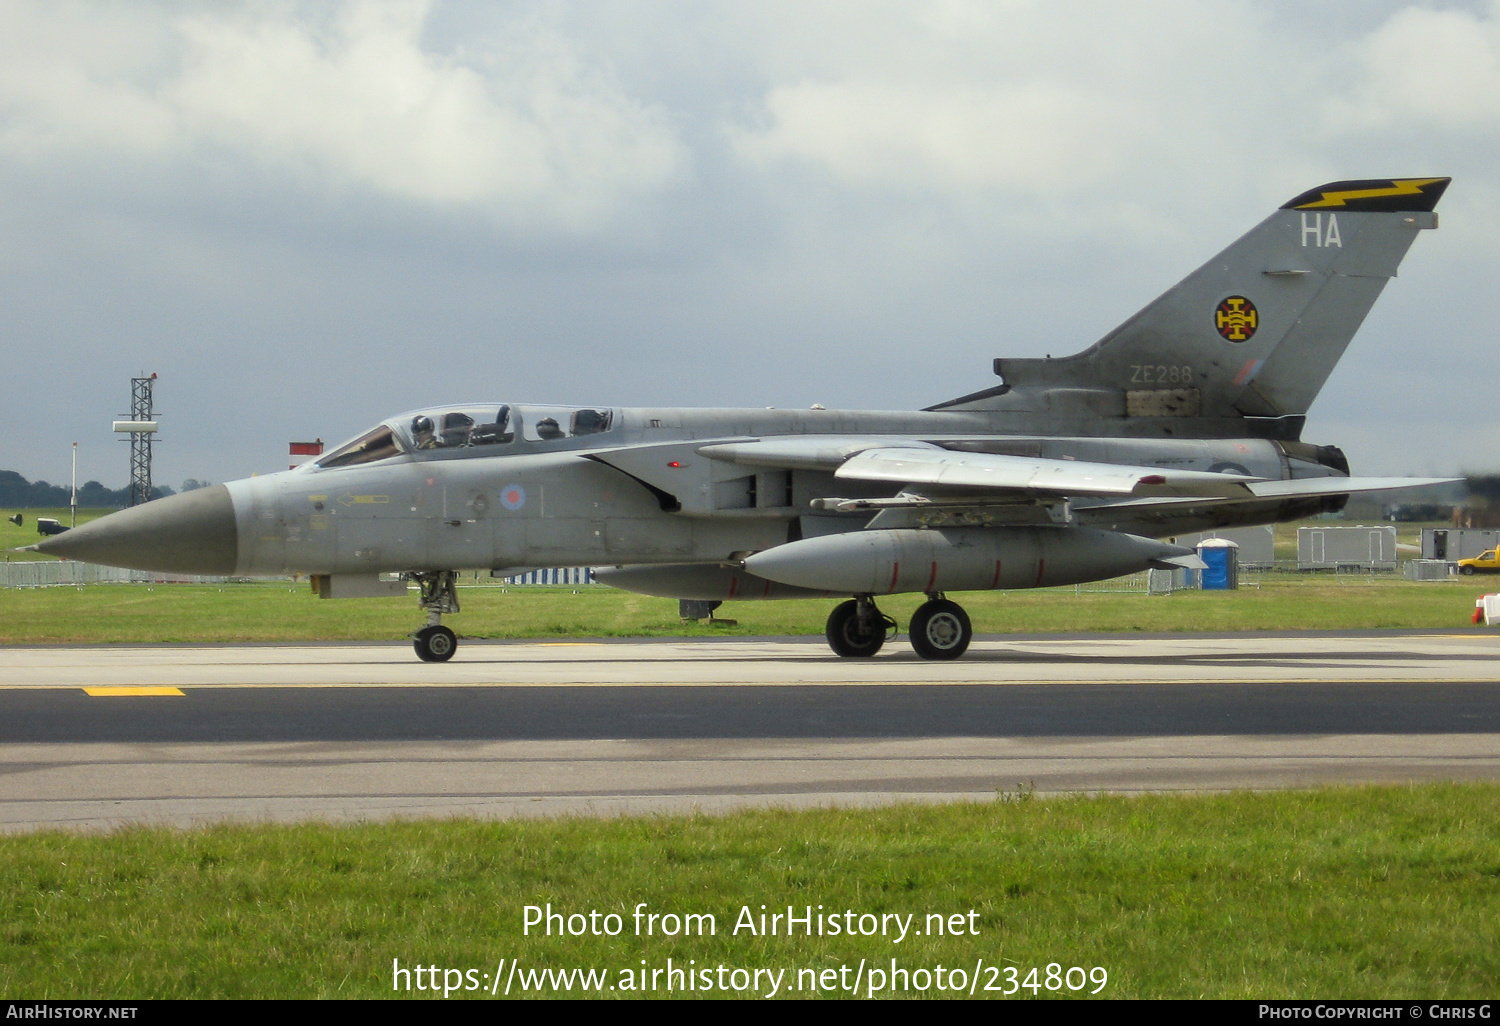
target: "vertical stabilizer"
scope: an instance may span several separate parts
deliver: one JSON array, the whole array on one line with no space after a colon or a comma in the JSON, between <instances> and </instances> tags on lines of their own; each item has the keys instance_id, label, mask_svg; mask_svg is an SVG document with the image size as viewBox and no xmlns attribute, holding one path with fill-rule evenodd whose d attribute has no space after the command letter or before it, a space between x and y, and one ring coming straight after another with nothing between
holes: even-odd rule
<instances>
[{"instance_id":1,"label":"vertical stabilizer","mask_svg":"<svg viewBox=\"0 0 1500 1026\"><path fill-rule=\"evenodd\" d=\"M1042 413L1062 410L1056 398L1065 393L1097 414L1135 421L1173 421L1172 435L1213 434L1226 419L1275 419L1300 427L1301 420L1420 229L1436 228L1435 206L1450 181L1447 177L1335 182L1299 195L1085 352L1059 359L1001 359L994 365L1005 384L937 407Z\"/></svg>"}]
</instances>

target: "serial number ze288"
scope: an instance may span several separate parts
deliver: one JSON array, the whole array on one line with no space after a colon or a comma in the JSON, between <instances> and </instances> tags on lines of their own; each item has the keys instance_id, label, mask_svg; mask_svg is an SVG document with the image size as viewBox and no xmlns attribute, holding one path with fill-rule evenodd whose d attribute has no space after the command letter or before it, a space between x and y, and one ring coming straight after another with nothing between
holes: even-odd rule
<instances>
[{"instance_id":1,"label":"serial number ze288","mask_svg":"<svg viewBox=\"0 0 1500 1026\"><path fill-rule=\"evenodd\" d=\"M1050 963L1045 968L1044 975L1039 975L1039 969L1033 966L1025 976L1021 978L1021 969L1015 966L1004 967L986 966L983 971L988 977L983 986L984 991L997 991L1006 995L1016 994L1021 988L1028 988L1035 996L1043 989L1058 991L1065 987L1069 990L1078 991L1093 983L1098 985L1089 993L1097 994L1104 989L1109 974L1105 968L1097 966L1087 970L1076 966L1065 969L1058 963Z\"/></svg>"},{"instance_id":2,"label":"serial number ze288","mask_svg":"<svg viewBox=\"0 0 1500 1026\"><path fill-rule=\"evenodd\" d=\"M1130 365L1131 375L1130 384L1187 384L1193 380L1192 366L1182 365Z\"/></svg>"}]
</instances>

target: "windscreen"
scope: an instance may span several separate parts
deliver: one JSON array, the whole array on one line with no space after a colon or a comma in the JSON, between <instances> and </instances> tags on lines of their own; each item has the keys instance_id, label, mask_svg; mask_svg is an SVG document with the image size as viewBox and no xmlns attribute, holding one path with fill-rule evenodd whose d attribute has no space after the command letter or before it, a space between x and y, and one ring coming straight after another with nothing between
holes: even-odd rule
<instances>
[{"instance_id":1,"label":"windscreen","mask_svg":"<svg viewBox=\"0 0 1500 1026\"><path fill-rule=\"evenodd\" d=\"M404 450L400 442L390 427L383 423L316 462L318 466L325 469L368 463L401 454Z\"/></svg>"}]
</instances>

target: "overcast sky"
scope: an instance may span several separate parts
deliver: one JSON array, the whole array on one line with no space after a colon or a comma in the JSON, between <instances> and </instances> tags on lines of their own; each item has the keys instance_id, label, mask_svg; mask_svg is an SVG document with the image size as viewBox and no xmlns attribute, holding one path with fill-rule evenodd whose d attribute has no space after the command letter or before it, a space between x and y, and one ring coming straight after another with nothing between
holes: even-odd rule
<instances>
[{"instance_id":1,"label":"overcast sky","mask_svg":"<svg viewBox=\"0 0 1500 1026\"><path fill-rule=\"evenodd\" d=\"M128 410L131 375L158 372L157 482L230 479L284 467L287 442L318 437L335 444L396 411L470 399L632 405L917 408L994 384L991 359L1081 350L1298 192L1340 178L1453 175L1437 232L1423 232L1314 407L1304 438L1344 446L1359 473L1500 472L1500 2L903 0L513 0L280 3L0 0L0 324L9 376L0 467L65 484L70 442L80 442L80 478L125 485L129 461L109 422Z\"/></svg>"}]
</instances>

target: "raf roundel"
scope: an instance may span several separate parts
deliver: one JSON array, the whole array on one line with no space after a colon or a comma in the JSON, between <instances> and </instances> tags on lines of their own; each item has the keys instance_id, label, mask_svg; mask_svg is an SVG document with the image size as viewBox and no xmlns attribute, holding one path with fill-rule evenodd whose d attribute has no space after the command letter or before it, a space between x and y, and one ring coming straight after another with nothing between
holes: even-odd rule
<instances>
[{"instance_id":1,"label":"raf roundel","mask_svg":"<svg viewBox=\"0 0 1500 1026\"><path fill-rule=\"evenodd\" d=\"M1253 302L1244 296L1230 296L1222 300L1215 309L1214 320L1215 328L1222 337L1231 342L1237 343L1249 340L1256 332L1258 325L1258 311Z\"/></svg>"},{"instance_id":2,"label":"raf roundel","mask_svg":"<svg viewBox=\"0 0 1500 1026\"><path fill-rule=\"evenodd\" d=\"M500 493L500 500L503 507L508 510L515 511L523 507L526 501L526 493L524 488L518 484L511 484L503 487Z\"/></svg>"}]
</instances>

